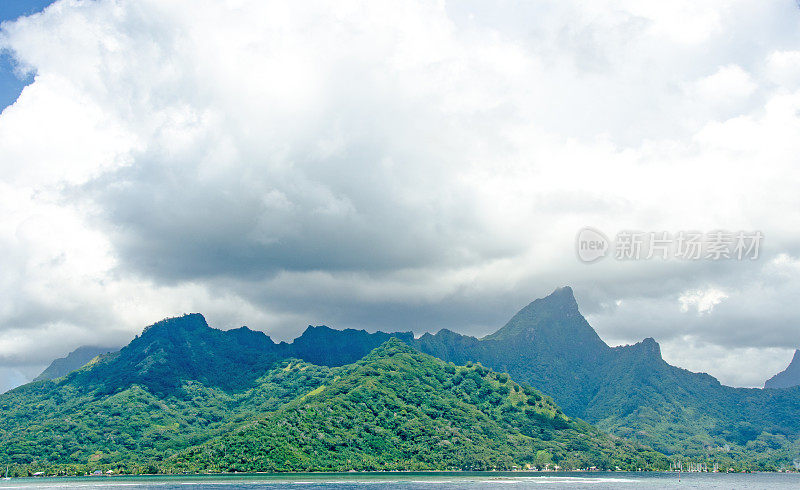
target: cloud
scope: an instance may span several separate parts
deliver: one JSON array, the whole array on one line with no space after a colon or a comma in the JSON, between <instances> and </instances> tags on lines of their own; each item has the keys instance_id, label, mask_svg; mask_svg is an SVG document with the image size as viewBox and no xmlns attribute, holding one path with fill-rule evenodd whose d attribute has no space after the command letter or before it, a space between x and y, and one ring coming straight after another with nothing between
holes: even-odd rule
<instances>
[{"instance_id":1,"label":"cloud","mask_svg":"<svg viewBox=\"0 0 800 490\"><path fill-rule=\"evenodd\" d=\"M716 105L723 107L730 104L741 104L742 99L749 97L757 90L758 86L753 80L750 74L737 65L721 66L716 72L693 82L689 86L689 90L693 95L706 102L712 102Z\"/></svg>"},{"instance_id":2,"label":"cloud","mask_svg":"<svg viewBox=\"0 0 800 490\"><path fill-rule=\"evenodd\" d=\"M766 78L781 87L787 90L795 90L800 88L800 51L794 50L779 50L770 54L766 60Z\"/></svg>"},{"instance_id":3,"label":"cloud","mask_svg":"<svg viewBox=\"0 0 800 490\"><path fill-rule=\"evenodd\" d=\"M718 304L728 297L726 293L714 288L706 290L695 290L687 291L679 297L680 309L683 312L688 312L693 306L698 314L710 313L714 308Z\"/></svg>"},{"instance_id":4,"label":"cloud","mask_svg":"<svg viewBox=\"0 0 800 490\"><path fill-rule=\"evenodd\" d=\"M796 7L758 2L521 2L490 8L479 2L375 2L303 3L62 0L41 13L2 25L0 46L36 78L0 116L0 267L0 365L43 363L82 343L123 342L146 324L185 311L204 311L214 326L230 327L245 323L281 339L290 338L307 324L424 331L445 327L478 335L495 330L522 305L560 285L573 284L582 308L605 338L621 344L651 335L665 342L665 354L689 343L765 356L788 351L798 343L792 298L800 288L795 264L800 256L796 190L800 94L791 65L800 34ZM762 259L752 262L577 262L574 249L575 233L587 225L603 231L760 230L766 236ZM732 360L711 373L738 383ZM675 358L689 365L706 351L686 349L694 355ZM760 337L747 325L758 321Z\"/></svg>"}]
</instances>

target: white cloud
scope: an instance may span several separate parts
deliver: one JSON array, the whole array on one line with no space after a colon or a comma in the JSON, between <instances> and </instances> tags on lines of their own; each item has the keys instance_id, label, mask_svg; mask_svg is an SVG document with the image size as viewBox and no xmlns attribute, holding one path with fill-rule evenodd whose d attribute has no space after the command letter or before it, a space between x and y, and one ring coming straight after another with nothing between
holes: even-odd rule
<instances>
[{"instance_id":1,"label":"white cloud","mask_svg":"<svg viewBox=\"0 0 800 490\"><path fill-rule=\"evenodd\" d=\"M750 96L757 89L757 85L753 80L750 74L737 65L728 65L721 67L714 73L698 80L691 84L692 89L698 97L718 103L736 102L739 99Z\"/></svg>"},{"instance_id":2,"label":"white cloud","mask_svg":"<svg viewBox=\"0 0 800 490\"><path fill-rule=\"evenodd\" d=\"M472 2L321 2L72 0L59 2L42 13L2 27L0 43L37 76L15 104L0 114L0 342L0 363L43 362L95 337L121 341L145 324L182 311L203 311L219 327L246 323L287 339L308 323L423 331L445 327L480 334L500 326L520 306L561 284L570 283L603 336L614 343L652 336L674 343L691 332L701 342L734 348L787 349L796 335L789 298L800 289L797 271L770 260L800 256L800 217L786 210L798 209L796 156L800 151L797 88L792 70L793 48L800 40L797 9L760 2L522 2L495 8ZM602 262L586 267L573 254L575 232L592 225L612 236L617 230L762 230L765 235L764 258L756 263L680 264ZM755 339L738 318L762 322L763 339ZM687 320L676 304L705 313ZM725 375L734 364L720 364L718 374ZM708 284L729 297L710 294Z\"/></svg>"},{"instance_id":3,"label":"white cloud","mask_svg":"<svg viewBox=\"0 0 800 490\"><path fill-rule=\"evenodd\" d=\"M722 302L725 299L729 297L724 291L712 288L705 290L692 290L684 292L678 299L681 312L687 312L693 307L698 314L703 314L712 312L715 306Z\"/></svg>"},{"instance_id":4,"label":"white cloud","mask_svg":"<svg viewBox=\"0 0 800 490\"><path fill-rule=\"evenodd\" d=\"M768 80L788 90L793 91L800 89L800 50L782 50L771 53L766 60L766 76Z\"/></svg>"}]
</instances>

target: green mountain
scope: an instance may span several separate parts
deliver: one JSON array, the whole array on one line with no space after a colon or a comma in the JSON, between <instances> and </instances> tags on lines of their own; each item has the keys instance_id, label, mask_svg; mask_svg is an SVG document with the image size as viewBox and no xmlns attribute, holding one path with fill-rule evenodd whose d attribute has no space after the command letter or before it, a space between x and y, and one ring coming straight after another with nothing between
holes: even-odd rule
<instances>
[{"instance_id":1,"label":"green mountain","mask_svg":"<svg viewBox=\"0 0 800 490\"><path fill-rule=\"evenodd\" d=\"M155 323L121 350L94 358L90 363L62 377L34 382L0 395L0 461L11 463L11 474L20 476L42 471L51 474L82 474L99 469L130 473L172 472L189 470L292 469L434 468L453 467L483 468L552 463L565 467L664 467L665 457L610 437L580 421L565 416L549 398L476 364L460 368L419 352L386 334L367 337L389 339L357 363L335 367L320 366L285 356L302 349L272 342L266 335L243 328L223 332L209 327L201 315L194 314ZM250 450L268 451L274 458L248 457ZM347 349L354 356L362 346ZM363 332L343 332L365 338Z\"/></svg>"},{"instance_id":2,"label":"green mountain","mask_svg":"<svg viewBox=\"0 0 800 490\"><path fill-rule=\"evenodd\" d=\"M277 361L286 357L281 346L277 345L264 333L251 330L246 327L225 331L210 328L201 314L190 314L177 318L166 319L146 328L143 333L119 351L101 357L88 369L78 371L68 376L71 384L111 394L134 385L145 387L151 392L166 395L179 391L185 381L197 381L207 386L229 391L249 388L270 367Z\"/></svg>"},{"instance_id":3,"label":"green mountain","mask_svg":"<svg viewBox=\"0 0 800 490\"><path fill-rule=\"evenodd\" d=\"M777 374L765 382L764 388L787 388L800 386L800 349L795 351L795 352L792 360L787 368L783 371Z\"/></svg>"},{"instance_id":4,"label":"green mountain","mask_svg":"<svg viewBox=\"0 0 800 490\"><path fill-rule=\"evenodd\" d=\"M566 287L558 289L548 297L536 300L521 310L500 330L479 340L444 330L435 335L425 334L414 345L421 351L442 359L455 362L479 361L493 369L511 374L515 378L537 387L553 397L566 412L582 418L586 409L592 402L592 394L599 389L598 367L612 349L603 342L580 313L571 288Z\"/></svg>"},{"instance_id":5,"label":"green mountain","mask_svg":"<svg viewBox=\"0 0 800 490\"><path fill-rule=\"evenodd\" d=\"M724 386L708 374L691 372L671 365L663 360L658 343L650 337L636 344L612 348L603 342L580 313L571 288L565 287L527 305L498 331L481 339L445 330L423 336L410 342L417 350L456 364L479 362L496 371L509 373L516 381L529 383L551 396L567 415L583 419L610 433L640 442L662 452L736 467L771 468L789 466L800 457L800 387L777 390L744 389ZM339 336L337 343L346 345L359 342L365 335L333 330L327 338ZM320 343L315 349L325 349Z\"/></svg>"},{"instance_id":6,"label":"green mountain","mask_svg":"<svg viewBox=\"0 0 800 490\"><path fill-rule=\"evenodd\" d=\"M387 333L381 332L369 333L364 330L347 329L343 330L336 330L326 326L309 326L303 333L290 344L282 346L287 357L294 357L315 364L330 366L340 366L358 361L371 351L391 338L397 338L409 344L413 343L414 337L412 332Z\"/></svg>"},{"instance_id":7,"label":"green mountain","mask_svg":"<svg viewBox=\"0 0 800 490\"><path fill-rule=\"evenodd\" d=\"M151 326L120 351L101 355L79 369L57 379L37 381L0 395L0 461L10 461L20 473L36 468L76 473L98 466L119 468L130 472L187 468L254 468L261 464L279 469L356 467L362 459L377 467L433 468L431 460L443 467L486 467L529 464L541 449L565 466L594 461L594 465L618 464L627 467L637 460L629 446L608 449L609 439L577 420L585 420L599 429L669 455L740 468L771 469L788 466L800 458L800 388L742 389L724 386L707 374L690 372L665 363L658 344L651 337L637 344L612 348L602 341L580 313L570 288L562 288L524 308L499 331L481 339L444 330L415 339L410 333L390 333L311 327L291 343L274 343L267 335L244 328L226 331L210 328L199 313L166 320ZM538 388L563 409L565 427L535 433L532 428L547 427L546 421L522 416L531 409L554 407L546 398L529 407L529 388L504 392L515 382L494 383L495 375L482 366ZM424 437L456 430L460 441L480 442L470 460L454 460L444 447L457 439L436 440L434 452L405 457L422 448ZM391 431L416 424L424 424L418 439L408 440ZM268 452L280 447L281 440L291 445L291 458L281 460L277 453L251 453L249 447ZM452 405L469 417L455 419L433 409ZM383 404L391 401L397 426L387 424ZM384 453L372 446L385 436L394 442ZM356 419L370 427L370 434L344 423ZM355 456L348 461L325 453L326 449ZM419 352L399 351L396 338ZM572 445L579 432L589 446ZM329 445L330 441L353 441L353 446ZM422 389L426 400L406 397ZM487 371L482 383L470 373ZM314 423L330 429L312 431ZM418 372L410 367L416 363L425 368Z\"/></svg>"},{"instance_id":8,"label":"green mountain","mask_svg":"<svg viewBox=\"0 0 800 490\"><path fill-rule=\"evenodd\" d=\"M272 410L323 383L331 375L328 368L288 360L279 362L257 379L250 389L232 393L191 381L185 382L180 389L168 395L153 392L140 385L133 385L110 395L101 391L87 391L67 379L32 383L0 395L0 460L11 465L11 475L21 476L43 471L49 474L82 474L98 469L113 469L129 473L151 473L158 470L163 459L231 430L252 417Z\"/></svg>"},{"instance_id":9,"label":"green mountain","mask_svg":"<svg viewBox=\"0 0 800 490\"><path fill-rule=\"evenodd\" d=\"M30 383L0 395L0 461L11 465L11 475L39 471L80 474L98 467L119 469L129 472L153 472L160 460L231 429L257 414L272 410L323 383L330 375L330 368L284 359L278 353L282 350L265 335L245 328L223 331L210 328L203 317L195 314L162 321L150 327L120 351L102 356L64 377Z\"/></svg>"},{"instance_id":10,"label":"green mountain","mask_svg":"<svg viewBox=\"0 0 800 490\"><path fill-rule=\"evenodd\" d=\"M457 366L418 352L399 340L391 339L354 364L345 367L329 382L231 433L188 451L174 462L176 469L192 471L302 471L391 470L478 470L522 468L526 466L558 465L565 468L615 468L668 467L668 460L661 455L634 447L618 439L613 439L587 424L567 417L550 399L533 389L513 382L508 375L495 373L479 365Z\"/></svg>"},{"instance_id":11,"label":"green mountain","mask_svg":"<svg viewBox=\"0 0 800 490\"><path fill-rule=\"evenodd\" d=\"M493 369L509 373L514 379L530 383L553 397L568 415L581 418L606 431L643 443L667 454L677 454L730 465L751 465L761 468L787 466L800 457L800 387L779 391L725 387L710 375L691 372L668 364L662 359L659 345L651 337L633 345L611 348L601 340L579 312L571 288L560 288L549 296L531 303L496 333L479 340L445 331L421 337L415 346L420 350L445 360L480 362Z\"/></svg>"},{"instance_id":12,"label":"green mountain","mask_svg":"<svg viewBox=\"0 0 800 490\"><path fill-rule=\"evenodd\" d=\"M55 379L64 376L77 369L85 365L96 357L105 354L117 351L119 348L109 347L87 346L81 346L73 351L63 358L59 358L55 360L38 376L34 380L34 381Z\"/></svg>"}]
</instances>

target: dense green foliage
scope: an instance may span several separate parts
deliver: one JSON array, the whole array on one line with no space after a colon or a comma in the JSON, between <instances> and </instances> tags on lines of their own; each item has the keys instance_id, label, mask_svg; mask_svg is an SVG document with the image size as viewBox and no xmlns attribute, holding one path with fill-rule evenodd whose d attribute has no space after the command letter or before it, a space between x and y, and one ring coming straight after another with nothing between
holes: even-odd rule
<instances>
[{"instance_id":1,"label":"dense green foliage","mask_svg":"<svg viewBox=\"0 0 800 490\"><path fill-rule=\"evenodd\" d=\"M669 460L657 453L636 449L629 444L605 435L587 424L566 417L551 400L532 388L518 385L505 374L497 374L479 365L459 367L417 352L398 340L392 339L355 364L347 366L328 384L319 388L233 433L189 451L174 463L178 469L193 471L306 471L391 470L509 469L533 466L558 465L564 468L666 468Z\"/></svg>"},{"instance_id":2,"label":"dense green foliage","mask_svg":"<svg viewBox=\"0 0 800 490\"><path fill-rule=\"evenodd\" d=\"M0 396L0 461L11 465L11 475L26 475L41 471L51 474L82 474L99 469L135 473L152 473L158 471L164 459L192 445L202 443L231 429L259 414L273 410L322 384L331 376L330 369L292 360L278 362L247 390L232 393L194 381L188 381L168 395L151 391L140 385L132 385L110 395L104 390L88 390L76 382L81 376L31 383Z\"/></svg>"},{"instance_id":3,"label":"dense green foliage","mask_svg":"<svg viewBox=\"0 0 800 490\"><path fill-rule=\"evenodd\" d=\"M776 390L742 389L723 386L710 375L690 372L670 365L662 359L659 345L651 337L634 345L611 348L602 341L581 314L570 288L562 288L545 298L539 299L524 308L496 333L480 339L444 330L408 342L420 351L457 364L479 362L497 371L509 373L515 380L529 383L551 396L568 415L580 418L614 434L643 443L667 454L739 469L765 469L794 468L794 460L800 460L800 387ZM305 341L307 351L324 350L326 344L349 345L363 343L371 347L379 340L378 335L328 329L323 341L311 346L310 338Z\"/></svg>"}]
</instances>

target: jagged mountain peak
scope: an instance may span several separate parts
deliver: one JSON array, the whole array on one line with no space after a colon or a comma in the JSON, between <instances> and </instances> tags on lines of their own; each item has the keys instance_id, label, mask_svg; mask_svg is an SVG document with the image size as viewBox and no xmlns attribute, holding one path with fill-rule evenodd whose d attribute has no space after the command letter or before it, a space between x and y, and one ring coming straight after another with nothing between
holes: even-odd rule
<instances>
[{"instance_id":1,"label":"jagged mountain peak","mask_svg":"<svg viewBox=\"0 0 800 490\"><path fill-rule=\"evenodd\" d=\"M628 368L643 363L651 367L659 366L663 367L668 365L663 359L660 346L656 340L651 336L633 344L621 345L610 350L615 352L619 359L624 359Z\"/></svg>"},{"instance_id":2,"label":"jagged mountain peak","mask_svg":"<svg viewBox=\"0 0 800 490\"><path fill-rule=\"evenodd\" d=\"M227 331L228 335L232 336L238 339L241 344L251 344L260 345L266 343L273 343L273 342L270 336L261 331L251 329L246 326L235 328Z\"/></svg>"},{"instance_id":3,"label":"jagged mountain peak","mask_svg":"<svg viewBox=\"0 0 800 490\"><path fill-rule=\"evenodd\" d=\"M575 298L573 290L570 286L563 286L556 289L548 295L544 297L536 299L527 305L520 313L527 310L531 311L535 310L540 311L546 310L559 312L565 315L575 316L580 315L578 308L578 304Z\"/></svg>"},{"instance_id":4,"label":"jagged mountain peak","mask_svg":"<svg viewBox=\"0 0 800 490\"><path fill-rule=\"evenodd\" d=\"M321 332L326 332L334 330L326 325L308 325L300 336L301 337L303 336Z\"/></svg>"},{"instance_id":5,"label":"jagged mountain peak","mask_svg":"<svg viewBox=\"0 0 800 490\"><path fill-rule=\"evenodd\" d=\"M764 388L788 388L796 386L800 386L800 349L796 349L791 361L787 368L783 371L777 374L765 382Z\"/></svg>"},{"instance_id":6,"label":"jagged mountain peak","mask_svg":"<svg viewBox=\"0 0 800 490\"><path fill-rule=\"evenodd\" d=\"M152 335L157 332L172 331L194 331L210 328L204 316L199 313L189 313L178 317L166 318L147 327L142 331L142 336L149 333Z\"/></svg>"},{"instance_id":7,"label":"jagged mountain peak","mask_svg":"<svg viewBox=\"0 0 800 490\"><path fill-rule=\"evenodd\" d=\"M660 346L656 340L651 337L647 337L640 342L636 344L638 346L646 352L646 353L651 354L656 357L661 358L661 351Z\"/></svg>"},{"instance_id":8,"label":"jagged mountain peak","mask_svg":"<svg viewBox=\"0 0 800 490\"><path fill-rule=\"evenodd\" d=\"M538 302L547 303L553 306L558 306L563 308L566 310L573 310L577 312L578 308L578 305L574 295L573 289L569 286L563 286L555 289L552 293L545 297L533 302Z\"/></svg>"},{"instance_id":9,"label":"jagged mountain peak","mask_svg":"<svg viewBox=\"0 0 800 490\"><path fill-rule=\"evenodd\" d=\"M550 295L533 301L517 313L506 325L496 332L485 337L484 340L506 340L512 338L520 338L539 343L576 346L598 350L609 348L601 339L580 313L571 287L565 286L554 290Z\"/></svg>"}]
</instances>

